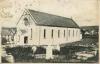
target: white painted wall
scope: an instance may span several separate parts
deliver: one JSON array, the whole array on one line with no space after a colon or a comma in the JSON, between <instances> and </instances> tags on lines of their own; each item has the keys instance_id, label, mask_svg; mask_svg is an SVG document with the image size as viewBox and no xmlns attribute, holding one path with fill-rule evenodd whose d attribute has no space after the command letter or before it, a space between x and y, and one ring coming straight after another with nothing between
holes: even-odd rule
<instances>
[{"instance_id":1,"label":"white painted wall","mask_svg":"<svg viewBox=\"0 0 100 64\"><path fill-rule=\"evenodd\" d=\"M15 41L19 43L16 44L23 45L24 45L24 37L27 36L28 36L28 44L31 45L57 45L61 44L68 43L76 41L79 41L81 38L80 29L78 28L71 28L57 27L42 26L38 26L34 23L35 21L36 20L28 15L23 15L20 20L17 26L17 33L15 37ZM28 18L30 23L32 23L28 26L26 26L25 27L24 22L23 18L26 17ZM23 30L21 29L28 31L24 34L22 34L20 30ZM44 28L46 31L46 35L45 33L46 37L47 38L44 38ZM58 30L60 30L60 34L59 35L61 37L58 38ZM52 31L53 29L53 39L51 35ZM32 39L31 36L31 28L32 30ZM64 29L65 31L65 38L64 35ZM73 34L73 29L74 31L74 37ZM69 32L70 30L70 34L69 36ZM28 14L27 11L26 14ZM19 37L20 35L20 39Z\"/></svg>"},{"instance_id":2,"label":"white painted wall","mask_svg":"<svg viewBox=\"0 0 100 64\"><path fill-rule=\"evenodd\" d=\"M80 29L76 28L69 28L55 27L41 26L37 26L38 28L33 29L36 31L32 33L34 34L33 37L33 41L35 45L38 44L36 45L56 45L61 44L68 43L76 41L79 41L80 39ZM45 33L46 37L47 38L44 38L44 28L46 31L46 35ZM58 30L60 30L60 36L58 39ZM53 29L53 37L52 39L51 32ZM66 33L65 34L65 38L64 35L64 29ZM68 30L70 30L70 37L68 31ZM74 37L73 34L73 29L74 31ZM77 35L76 33L77 31ZM36 43L36 44L35 44L35 43Z\"/></svg>"},{"instance_id":3,"label":"white painted wall","mask_svg":"<svg viewBox=\"0 0 100 64\"><path fill-rule=\"evenodd\" d=\"M26 34L22 35L21 34L19 30L18 33L19 31L19 35L16 36L18 36L17 39L18 41L19 39L18 37L20 36L20 44L22 44L23 46L24 42L24 36L28 36L28 44L31 45L56 45L61 44L68 43L76 41L79 41L80 39L80 29L76 28L65 28L55 27L41 26L32 26L32 27L28 27L27 32ZM46 37L44 39L44 28L46 31L46 35L45 33ZM58 30L60 30L60 35L59 33L60 37L58 39ZM53 29L53 37L52 39L51 32ZM31 28L32 28L32 39L31 36ZM65 31L65 38L64 35L64 29ZM70 37L69 34L69 29L70 31ZM73 34L73 29L74 31L74 37Z\"/></svg>"}]
</instances>

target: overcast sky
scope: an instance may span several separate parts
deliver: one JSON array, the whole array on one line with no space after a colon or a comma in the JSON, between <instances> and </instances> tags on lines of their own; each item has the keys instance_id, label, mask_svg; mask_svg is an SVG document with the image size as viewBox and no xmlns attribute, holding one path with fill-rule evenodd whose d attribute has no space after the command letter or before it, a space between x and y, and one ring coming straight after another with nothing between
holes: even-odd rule
<instances>
[{"instance_id":1,"label":"overcast sky","mask_svg":"<svg viewBox=\"0 0 100 64\"><path fill-rule=\"evenodd\" d=\"M8 25L9 22L9 24L14 23L11 25L14 25L18 20L22 13L24 9L25 8L29 8L35 10L44 12L57 15L66 17L70 18L74 18L72 19L75 20L76 23L80 26L87 26L94 25L98 25L98 5L97 0L0 0L0 20L1 20L0 22L3 22L4 25L6 23L4 23L5 21Z\"/></svg>"}]
</instances>

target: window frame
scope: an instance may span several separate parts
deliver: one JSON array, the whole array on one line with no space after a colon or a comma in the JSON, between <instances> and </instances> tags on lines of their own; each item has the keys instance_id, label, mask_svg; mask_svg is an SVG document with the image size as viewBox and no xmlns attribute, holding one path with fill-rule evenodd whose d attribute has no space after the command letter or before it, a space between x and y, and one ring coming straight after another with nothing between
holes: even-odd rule
<instances>
[{"instance_id":1,"label":"window frame","mask_svg":"<svg viewBox=\"0 0 100 64\"><path fill-rule=\"evenodd\" d=\"M65 29L64 32L64 38L66 34L66 33Z\"/></svg>"},{"instance_id":2,"label":"window frame","mask_svg":"<svg viewBox=\"0 0 100 64\"><path fill-rule=\"evenodd\" d=\"M51 32L51 36L53 39L54 34L54 30L52 28Z\"/></svg>"},{"instance_id":3,"label":"window frame","mask_svg":"<svg viewBox=\"0 0 100 64\"><path fill-rule=\"evenodd\" d=\"M60 30L58 30L58 38L60 38Z\"/></svg>"},{"instance_id":4,"label":"window frame","mask_svg":"<svg viewBox=\"0 0 100 64\"><path fill-rule=\"evenodd\" d=\"M46 29L44 29L44 36L43 34L45 40L46 38Z\"/></svg>"},{"instance_id":5,"label":"window frame","mask_svg":"<svg viewBox=\"0 0 100 64\"><path fill-rule=\"evenodd\" d=\"M31 39L32 41L32 36L33 36L32 32L33 32L31 27Z\"/></svg>"}]
</instances>

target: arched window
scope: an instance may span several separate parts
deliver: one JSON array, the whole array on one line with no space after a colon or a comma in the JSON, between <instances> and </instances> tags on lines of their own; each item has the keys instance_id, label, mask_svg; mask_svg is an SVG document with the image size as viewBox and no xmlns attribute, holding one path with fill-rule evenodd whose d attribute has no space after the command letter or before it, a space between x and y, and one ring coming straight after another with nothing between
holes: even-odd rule
<instances>
[{"instance_id":1,"label":"arched window","mask_svg":"<svg viewBox=\"0 0 100 64\"><path fill-rule=\"evenodd\" d=\"M73 31L73 38L74 36L74 29Z\"/></svg>"},{"instance_id":2,"label":"arched window","mask_svg":"<svg viewBox=\"0 0 100 64\"><path fill-rule=\"evenodd\" d=\"M76 38L77 36L78 30L76 30Z\"/></svg>"},{"instance_id":3,"label":"arched window","mask_svg":"<svg viewBox=\"0 0 100 64\"><path fill-rule=\"evenodd\" d=\"M29 19L26 17L22 20L24 20L25 27L26 26L30 25Z\"/></svg>"},{"instance_id":4,"label":"arched window","mask_svg":"<svg viewBox=\"0 0 100 64\"><path fill-rule=\"evenodd\" d=\"M60 36L60 30L58 30L58 39Z\"/></svg>"},{"instance_id":5,"label":"arched window","mask_svg":"<svg viewBox=\"0 0 100 64\"><path fill-rule=\"evenodd\" d=\"M68 30L69 38L70 36L70 30Z\"/></svg>"},{"instance_id":6,"label":"arched window","mask_svg":"<svg viewBox=\"0 0 100 64\"><path fill-rule=\"evenodd\" d=\"M20 42L20 35L18 35L18 42Z\"/></svg>"},{"instance_id":7,"label":"arched window","mask_svg":"<svg viewBox=\"0 0 100 64\"><path fill-rule=\"evenodd\" d=\"M52 28L51 36L53 39L53 30Z\"/></svg>"},{"instance_id":8,"label":"arched window","mask_svg":"<svg viewBox=\"0 0 100 64\"><path fill-rule=\"evenodd\" d=\"M46 29L44 29L44 38L46 38Z\"/></svg>"},{"instance_id":9,"label":"arched window","mask_svg":"<svg viewBox=\"0 0 100 64\"><path fill-rule=\"evenodd\" d=\"M32 27L31 29L31 40L32 38Z\"/></svg>"},{"instance_id":10,"label":"arched window","mask_svg":"<svg viewBox=\"0 0 100 64\"><path fill-rule=\"evenodd\" d=\"M64 38L65 36L65 29L64 31Z\"/></svg>"}]
</instances>

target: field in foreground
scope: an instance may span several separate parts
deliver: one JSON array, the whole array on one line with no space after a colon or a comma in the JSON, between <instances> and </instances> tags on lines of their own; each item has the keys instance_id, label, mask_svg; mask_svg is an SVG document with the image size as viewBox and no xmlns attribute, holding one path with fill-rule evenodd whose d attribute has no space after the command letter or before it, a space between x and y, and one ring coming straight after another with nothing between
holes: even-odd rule
<instances>
[{"instance_id":1,"label":"field in foreground","mask_svg":"<svg viewBox=\"0 0 100 64\"><path fill-rule=\"evenodd\" d=\"M99 56L97 52L96 55L93 57L89 58L86 60L77 59L75 56L77 56L75 54L76 52L80 52L86 50L90 51L92 45L94 47L92 48L97 48L98 50L98 39L96 38L85 38L80 41L82 42L77 42L70 44L66 44L66 46L62 47L60 52L58 52L58 55L54 55L55 57L56 58L47 60L44 58L38 58L26 55L30 53L26 53L21 51L18 53L18 51L15 52L14 50L13 55L14 57L15 63L89 63L93 62L94 63L98 62L98 56ZM45 54L43 54L39 53L41 54L35 54L37 55L41 55L39 56L44 55L45 57ZM22 57L21 55L22 53Z\"/></svg>"}]
</instances>

